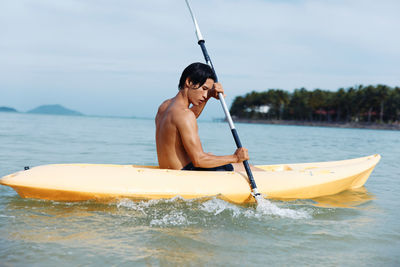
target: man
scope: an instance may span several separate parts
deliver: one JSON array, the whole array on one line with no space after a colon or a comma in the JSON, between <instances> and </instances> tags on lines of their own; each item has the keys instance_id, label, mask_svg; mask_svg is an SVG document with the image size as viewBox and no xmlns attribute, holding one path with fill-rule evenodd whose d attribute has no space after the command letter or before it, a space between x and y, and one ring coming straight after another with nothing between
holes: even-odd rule
<instances>
[{"instance_id":1,"label":"man","mask_svg":"<svg viewBox=\"0 0 400 267\"><path fill-rule=\"evenodd\" d=\"M213 70L208 65L201 63L194 63L185 68L181 76L179 83L179 91L175 97L167 100L162 103L159 108L155 119L156 125L156 138L157 152L159 167L165 169L189 170L224 171L243 170L242 162L249 159L248 152L246 148L238 148L233 155L219 156L204 152L199 138L197 120L208 100L212 97L219 99L218 93L225 93L221 84L215 82L216 79Z\"/></svg>"}]
</instances>

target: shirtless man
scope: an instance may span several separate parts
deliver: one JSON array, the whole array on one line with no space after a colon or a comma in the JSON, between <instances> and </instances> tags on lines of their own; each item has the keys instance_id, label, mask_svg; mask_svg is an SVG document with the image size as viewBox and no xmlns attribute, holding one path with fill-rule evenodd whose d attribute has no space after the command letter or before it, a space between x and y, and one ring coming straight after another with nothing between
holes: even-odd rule
<instances>
[{"instance_id":1,"label":"shirtless man","mask_svg":"<svg viewBox=\"0 0 400 267\"><path fill-rule=\"evenodd\" d=\"M208 65L200 63L194 63L185 68L179 82L179 91L176 96L163 102L160 106L155 120L156 126L156 138L157 152L159 167L163 169L188 170L203 170L224 171L243 170L242 162L249 159L248 152L246 148L238 148L233 155L219 156L204 152L199 138L197 120L208 100L212 97L219 99L218 93L225 93L221 84L215 82L215 75L212 69ZM192 104L191 108L188 107Z\"/></svg>"}]
</instances>

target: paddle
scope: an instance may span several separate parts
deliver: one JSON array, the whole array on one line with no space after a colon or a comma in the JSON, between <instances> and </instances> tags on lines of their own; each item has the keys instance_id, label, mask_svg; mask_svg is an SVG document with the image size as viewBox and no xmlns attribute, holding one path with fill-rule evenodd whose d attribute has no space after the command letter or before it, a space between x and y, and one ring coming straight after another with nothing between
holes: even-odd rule
<instances>
[{"instance_id":1,"label":"paddle","mask_svg":"<svg viewBox=\"0 0 400 267\"><path fill-rule=\"evenodd\" d=\"M192 18L195 28L196 35L203 54L206 62L212 69L214 71L216 79L215 82L219 82L214 68L209 55L205 46L205 41L201 33L196 19L189 4L188 0L185 0ZM242 147L238 134L223 96L220 92L219 94L219 98L227 120L229 124L233 137L238 148ZM259 202L263 199L261 195L258 191L253 175L247 160L243 161L244 167L248 176L250 184L252 190L252 194L257 202Z\"/></svg>"}]
</instances>

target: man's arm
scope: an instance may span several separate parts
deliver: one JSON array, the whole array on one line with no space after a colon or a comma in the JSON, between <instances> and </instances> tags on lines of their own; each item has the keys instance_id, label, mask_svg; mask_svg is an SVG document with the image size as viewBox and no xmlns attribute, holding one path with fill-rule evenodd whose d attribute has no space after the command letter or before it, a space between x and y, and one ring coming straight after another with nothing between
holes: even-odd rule
<instances>
[{"instance_id":1,"label":"man's arm","mask_svg":"<svg viewBox=\"0 0 400 267\"><path fill-rule=\"evenodd\" d=\"M198 134L198 128L195 115L189 110L177 118L176 124L180 134L185 150L190 158L192 162L195 167L211 168L231 163L238 163L248 159L247 149L243 148L236 150L235 154L223 156L217 156L210 154L204 152Z\"/></svg>"}]
</instances>

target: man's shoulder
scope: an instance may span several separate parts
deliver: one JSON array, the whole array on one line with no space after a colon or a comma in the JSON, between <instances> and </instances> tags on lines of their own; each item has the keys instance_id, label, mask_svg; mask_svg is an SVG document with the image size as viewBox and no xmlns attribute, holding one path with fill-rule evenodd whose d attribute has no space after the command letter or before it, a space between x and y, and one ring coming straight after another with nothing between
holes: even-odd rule
<instances>
[{"instance_id":1,"label":"man's shoulder","mask_svg":"<svg viewBox=\"0 0 400 267\"><path fill-rule=\"evenodd\" d=\"M159 107L158 110L158 112L162 112L167 109L170 104L172 100L173 99L168 99L164 101L163 101Z\"/></svg>"},{"instance_id":2,"label":"man's shoulder","mask_svg":"<svg viewBox=\"0 0 400 267\"><path fill-rule=\"evenodd\" d=\"M178 107L171 109L171 115L173 119L174 122L179 124L179 123L196 120L196 118L193 112L188 108L185 108Z\"/></svg>"},{"instance_id":3,"label":"man's shoulder","mask_svg":"<svg viewBox=\"0 0 400 267\"><path fill-rule=\"evenodd\" d=\"M194 113L187 107L184 107L180 105L176 105L176 103L173 103L173 99L167 99L160 105L157 113L156 120L159 118L167 119L169 122L175 125L181 125L182 123L186 123L196 121L196 117Z\"/></svg>"}]
</instances>

